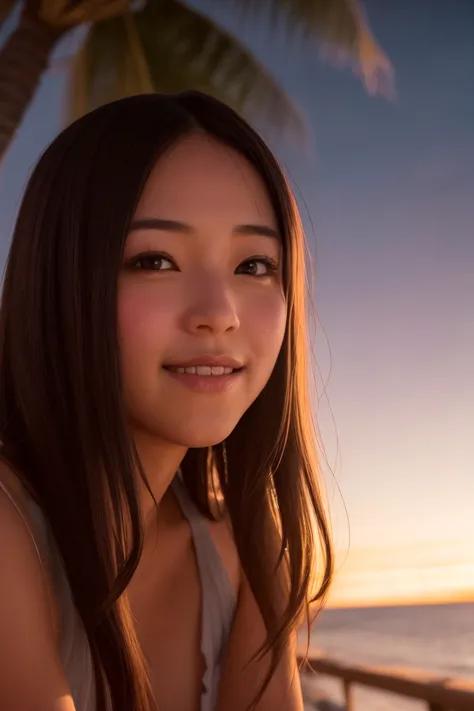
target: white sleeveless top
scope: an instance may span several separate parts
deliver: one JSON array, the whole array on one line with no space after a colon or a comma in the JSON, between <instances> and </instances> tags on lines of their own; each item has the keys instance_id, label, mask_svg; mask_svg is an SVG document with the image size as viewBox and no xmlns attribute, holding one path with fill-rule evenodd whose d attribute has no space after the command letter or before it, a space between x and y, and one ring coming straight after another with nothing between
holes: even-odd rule
<instances>
[{"instance_id":1,"label":"white sleeveless top","mask_svg":"<svg viewBox=\"0 0 474 711\"><path fill-rule=\"evenodd\" d=\"M197 509L180 476L176 475L171 483L183 513L190 526L194 544L202 591L201 648L206 664L203 682L200 711L211 711L215 710L220 673L220 664L228 640L237 602L236 594L220 555L213 541L204 518ZM39 506L25 489L25 502L35 526L35 535L31 530L15 499L0 480L0 486L18 510L30 533L42 566L51 570L60 613L60 657L77 711L96 711L95 680L89 644L81 619L74 605L72 595L63 564L51 531Z\"/></svg>"}]
</instances>

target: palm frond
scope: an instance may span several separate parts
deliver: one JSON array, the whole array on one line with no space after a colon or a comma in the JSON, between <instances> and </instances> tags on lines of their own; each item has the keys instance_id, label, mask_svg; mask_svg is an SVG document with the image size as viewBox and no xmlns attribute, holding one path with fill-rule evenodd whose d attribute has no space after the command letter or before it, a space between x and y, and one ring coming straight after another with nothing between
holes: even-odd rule
<instances>
[{"instance_id":1,"label":"palm frond","mask_svg":"<svg viewBox=\"0 0 474 711\"><path fill-rule=\"evenodd\" d=\"M227 31L196 9L175 0L151 0L142 12L136 15L137 26L156 90L167 92L180 91L192 88L207 92L257 120L263 119L267 124L300 139L305 138L306 124L301 110L271 73L236 36Z\"/></svg>"},{"instance_id":2,"label":"palm frond","mask_svg":"<svg viewBox=\"0 0 474 711\"><path fill-rule=\"evenodd\" d=\"M180 0L149 0L141 11L107 19L93 24L76 62L70 106L74 117L116 98L152 90L167 93L198 89L214 95L256 121L263 120L268 126L305 143L308 137L307 124L302 111L273 76L233 34L220 27L204 13ZM246 13L267 13L267 21L279 21L308 39L320 38L325 56L339 63L352 61L371 93L391 94L393 88L391 64L377 44L356 0L263 0L258 4L251 0L232 0ZM123 0L109 0L114 6ZM86 0L90 7L98 1ZM65 0L52 0L60 5ZM108 0L98 0L102 5Z\"/></svg>"},{"instance_id":3,"label":"palm frond","mask_svg":"<svg viewBox=\"0 0 474 711\"><path fill-rule=\"evenodd\" d=\"M302 37L309 39L317 38L336 42L347 47L355 46L358 31L362 16L360 5L356 0L258 0L229 0L229 4L235 7L240 13L242 19L251 20L259 19L264 21L271 31L277 25L290 33L301 33ZM210 0L210 6L219 4L221 0Z\"/></svg>"},{"instance_id":4,"label":"palm frond","mask_svg":"<svg viewBox=\"0 0 474 711\"><path fill-rule=\"evenodd\" d=\"M230 0L231 4L239 10L242 18L246 20L264 20L270 32L277 27L284 30L290 39L313 43L319 40L322 54L328 61L338 64L350 64L361 77L370 93L392 97L394 92L394 71L391 63L371 32L368 21L361 4L358 0L258 0ZM212 0L216 5L220 0Z\"/></svg>"},{"instance_id":5,"label":"palm frond","mask_svg":"<svg viewBox=\"0 0 474 711\"><path fill-rule=\"evenodd\" d=\"M116 17L93 25L90 30L83 45L74 60L67 104L68 119L72 120L101 105L126 96L155 91L133 15L128 12Z\"/></svg>"},{"instance_id":6,"label":"palm frond","mask_svg":"<svg viewBox=\"0 0 474 711\"><path fill-rule=\"evenodd\" d=\"M107 19L116 17L121 14L128 11L130 4L129 0L80 0L80 2L71 2L71 0L39 0L39 14L43 21L54 27L63 28L68 28L91 22L96 22Z\"/></svg>"},{"instance_id":7,"label":"palm frond","mask_svg":"<svg viewBox=\"0 0 474 711\"><path fill-rule=\"evenodd\" d=\"M306 124L301 111L271 74L236 37L218 26L209 18L175 0L150 0L142 11L133 14L134 25L153 88L157 92L172 93L190 89L197 89L211 94L257 120L264 119L268 125L301 140L306 138ZM77 61L73 89L81 83L87 87L80 105L72 101L73 117L113 99L143 91L143 72L139 71L123 18L114 18L93 24Z\"/></svg>"}]
</instances>

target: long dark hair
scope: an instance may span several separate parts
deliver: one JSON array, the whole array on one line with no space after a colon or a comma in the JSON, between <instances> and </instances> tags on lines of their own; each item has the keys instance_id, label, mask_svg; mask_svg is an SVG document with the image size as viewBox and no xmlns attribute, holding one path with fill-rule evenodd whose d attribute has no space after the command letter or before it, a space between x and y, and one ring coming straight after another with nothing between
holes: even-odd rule
<instances>
[{"instance_id":1,"label":"long dark hair","mask_svg":"<svg viewBox=\"0 0 474 711\"><path fill-rule=\"evenodd\" d=\"M20 210L7 263L0 314L0 434L3 455L35 496L49 522L67 573L73 597L90 643L96 679L98 709L104 710L109 689L114 711L150 711L155 708L150 682L124 592L139 562L143 542L136 472L144 473L127 428L122 395L117 328L117 279L128 227L148 175L159 156L186 134L200 131L235 149L254 166L266 184L283 235L284 283L288 312L285 340L268 384L221 447L189 450L181 466L187 487L204 516L214 517L213 499L216 480L233 527L241 563L266 624L267 638L261 652L270 654L269 672L259 697L280 659L289 636L312 601L325 599L333 565L329 528L320 483L307 384L304 239L295 201L275 158L257 133L229 107L197 91L173 96L141 95L108 104L79 119L63 131L45 152L30 178ZM275 585L275 565L285 572L286 589L283 599Z\"/></svg>"}]
</instances>

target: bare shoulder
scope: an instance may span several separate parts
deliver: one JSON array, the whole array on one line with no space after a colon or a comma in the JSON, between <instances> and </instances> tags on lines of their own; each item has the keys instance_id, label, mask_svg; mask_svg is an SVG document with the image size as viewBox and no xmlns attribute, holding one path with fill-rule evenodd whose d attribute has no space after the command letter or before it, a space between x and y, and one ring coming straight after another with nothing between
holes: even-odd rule
<instances>
[{"instance_id":1,"label":"bare shoulder","mask_svg":"<svg viewBox=\"0 0 474 711\"><path fill-rule=\"evenodd\" d=\"M28 512L22 487L16 475L5 463L0 462L0 480L10 495L0 487L0 707L18 711L39 711L49 709L56 711L74 711L74 706L59 658L47 579L33 541L34 524ZM31 534L25 522L31 529Z\"/></svg>"},{"instance_id":2,"label":"bare shoulder","mask_svg":"<svg viewBox=\"0 0 474 711\"><path fill-rule=\"evenodd\" d=\"M229 518L225 516L221 521L207 521L211 536L225 566L232 584L237 594L239 590L241 581L241 574L239 558L232 531L232 527Z\"/></svg>"},{"instance_id":3,"label":"bare shoulder","mask_svg":"<svg viewBox=\"0 0 474 711\"><path fill-rule=\"evenodd\" d=\"M23 503L24 499L24 490L17 473L12 470L4 460L0 458L0 482L3 483L10 493L16 498Z\"/></svg>"},{"instance_id":4,"label":"bare shoulder","mask_svg":"<svg viewBox=\"0 0 474 711\"><path fill-rule=\"evenodd\" d=\"M0 459L0 494L5 502L3 506L6 510L5 515L8 516L8 511L12 512L13 520L17 522L18 528L29 541L33 547L40 563L41 552L35 550L35 545L40 539L36 521L32 517L29 506L27 502L27 494L26 487L22 482L19 475L2 459ZM53 596L52 582L49 578L49 572L46 565L47 561L41 558L40 566L44 568L48 590Z\"/></svg>"}]
</instances>

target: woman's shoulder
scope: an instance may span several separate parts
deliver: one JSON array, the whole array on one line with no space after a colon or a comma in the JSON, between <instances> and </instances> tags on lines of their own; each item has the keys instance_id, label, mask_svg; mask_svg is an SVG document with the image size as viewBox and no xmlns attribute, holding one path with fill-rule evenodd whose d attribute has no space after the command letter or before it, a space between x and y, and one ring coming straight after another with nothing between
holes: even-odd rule
<instances>
[{"instance_id":1,"label":"woman's shoulder","mask_svg":"<svg viewBox=\"0 0 474 711\"><path fill-rule=\"evenodd\" d=\"M35 522L29 511L28 502L20 481L11 468L1 461L0 466L0 587L2 592L0 610L0 626L5 631L0 640L0 667L2 674L0 701L1 708L50 708L53 699L61 699L56 708L72 711L73 706L59 658L56 623L51 605L51 589L36 548L35 537Z\"/></svg>"},{"instance_id":2,"label":"woman's shoulder","mask_svg":"<svg viewBox=\"0 0 474 711\"><path fill-rule=\"evenodd\" d=\"M10 465L0 456L0 488L4 487L14 496L20 500L23 500L25 496L25 488L18 473L14 471Z\"/></svg>"},{"instance_id":3,"label":"woman's shoulder","mask_svg":"<svg viewBox=\"0 0 474 711\"><path fill-rule=\"evenodd\" d=\"M4 459L0 458L0 518L2 522L2 538L7 549L11 551L12 556L21 554L23 560L29 559L32 567L38 568L44 582L50 603L55 633L59 633L58 622L59 618L53 583L48 560L44 546L44 537L40 529L41 521L35 513L39 510L33 501L28 489L20 476ZM31 554L24 558L24 552L30 550Z\"/></svg>"},{"instance_id":4,"label":"woman's shoulder","mask_svg":"<svg viewBox=\"0 0 474 711\"><path fill-rule=\"evenodd\" d=\"M15 515L17 515L23 520L23 524L29 531L35 545L38 549L38 542L40 538L38 530L38 522L32 512L32 507L31 503L32 499L28 489L18 473L0 456L0 495L3 501L7 501L6 506L16 511ZM39 551L38 554L41 559Z\"/></svg>"},{"instance_id":5,"label":"woman's shoulder","mask_svg":"<svg viewBox=\"0 0 474 711\"><path fill-rule=\"evenodd\" d=\"M6 551L12 551L12 555L18 553L20 549L24 551L29 550L34 553L31 559L35 566L44 567L44 560L41 552L40 535L38 529L38 522L33 514L28 494L19 476L4 460L0 460L0 517L2 524L2 541L8 538L8 543L5 547Z\"/></svg>"}]
</instances>

